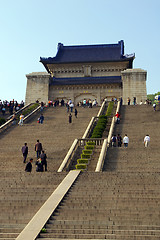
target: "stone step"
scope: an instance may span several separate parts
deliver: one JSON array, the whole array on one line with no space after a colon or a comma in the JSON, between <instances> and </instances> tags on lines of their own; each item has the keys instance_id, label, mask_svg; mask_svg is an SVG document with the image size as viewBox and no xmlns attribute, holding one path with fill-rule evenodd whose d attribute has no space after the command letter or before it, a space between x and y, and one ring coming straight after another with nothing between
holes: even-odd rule
<instances>
[{"instance_id":1,"label":"stone step","mask_svg":"<svg viewBox=\"0 0 160 240\"><path fill-rule=\"evenodd\" d=\"M44 234L44 236L51 235L52 233L52 236L60 234L68 235L73 234L79 235L80 234L96 234L94 235L101 234L107 234L124 235L130 235L134 236L139 235L149 235L160 236L160 230L132 230L126 229L128 230L123 230L105 229L84 229L86 228L78 229L80 228L76 229L49 229L51 228L47 229L47 233ZM42 235L43 237L43 234Z\"/></svg>"},{"instance_id":2,"label":"stone step","mask_svg":"<svg viewBox=\"0 0 160 240\"><path fill-rule=\"evenodd\" d=\"M84 222L82 225L82 221L63 221L59 220L61 221L54 220L56 221L51 220L49 224L46 224L47 231L51 229L68 229L89 229L100 230L98 229L104 230L108 229L109 230L138 230L136 231L143 230L149 230L153 231L156 230L160 230L160 226L156 225L158 226L152 225L153 226L147 225L113 225L113 222L108 222L104 221L103 223L101 220L100 224L98 221L93 222L91 221L85 221L85 225Z\"/></svg>"},{"instance_id":3,"label":"stone step","mask_svg":"<svg viewBox=\"0 0 160 240\"><path fill-rule=\"evenodd\" d=\"M135 236L134 233L131 235L125 235L107 234L61 234L57 234L51 235L53 234L48 234L42 233L44 234L40 234L40 238L37 239L43 238L44 239L50 239L48 238L54 239L58 238L59 239L124 239L122 240L126 239L130 240L136 237L137 240L141 240L145 239L150 240L158 240L159 238L159 236L151 235L139 235Z\"/></svg>"}]
</instances>

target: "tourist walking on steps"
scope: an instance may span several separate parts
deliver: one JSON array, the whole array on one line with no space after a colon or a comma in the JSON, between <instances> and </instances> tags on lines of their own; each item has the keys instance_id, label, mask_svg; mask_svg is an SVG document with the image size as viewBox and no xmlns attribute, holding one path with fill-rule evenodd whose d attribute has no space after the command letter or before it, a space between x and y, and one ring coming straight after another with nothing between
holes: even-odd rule
<instances>
[{"instance_id":1,"label":"tourist walking on steps","mask_svg":"<svg viewBox=\"0 0 160 240\"><path fill-rule=\"evenodd\" d=\"M116 135L113 135L111 140L112 144L112 147L116 147L116 143L117 139Z\"/></svg>"},{"instance_id":2,"label":"tourist walking on steps","mask_svg":"<svg viewBox=\"0 0 160 240\"><path fill-rule=\"evenodd\" d=\"M42 145L39 141L38 139L37 142L35 145L35 150L37 154L37 160L39 158L42 150Z\"/></svg>"},{"instance_id":3,"label":"tourist walking on steps","mask_svg":"<svg viewBox=\"0 0 160 240\"><path fill-rule=\"evenodd\" d=\"M37 158L36 165L37 165L36 170L38 172L43 172L43 166L41 158L39 158L38 160Z\"/></svg>"},{"instance_id":4,"label":"tourist walking on steps","mask_svg":"<svg viewBox=\"0 0 160 240\"><path fill-rule=\"evenodd\" d=\"M46 161L47 157L47 156L45 152L44 151L43 149L42 152L40 155L41 161L42 161L42 165L46 166L45 167L45 171L47 171L47 159Z\"/></svg>"},{"instance_id":5,"label":"tourist walking on steps","mask_svg":"<svg viewBox=\"0 0 160 240\"><path fill-rule=\"evenodd\" d=\"M27 172L31 172L32 170L32 165L33 159L31 157L30 160L26 165L25 170Z\"/></svg>"},{"instance_id":6,"label":"tourist walking on steps","mask_svg":"<svg viewBox=\"0 0 160 240\"><path fill-rule=\"evenodd\" d=\"M149 146L150 138L149 134L148 136L147 134L144 138L144 146L147 147Z\"/></svg>"},{"instance_id":7,"label":"tourist walking on steps","mask_svg":"<svg viewBox=\"0 0 160 240\"><path fill-rule=\"evenodd\" d=\"M23 159L23 163L25 163L27 158L28 152L28 148L27 143L24 143L24 146L22 148Z\"/></svg>"},{"instance_id":8,"label":"tourist walking on steps","mask_svg":"<svg viewBox=\"0 0 160 240\"><path fill-rule=\"evenodd\" d=\"M124 148L127 148L128 147L129 139L126 133L125 136L123 139Z\"/></svg>"},{"instance_id":9,"label":"tourist walking on steps","mask_svg":"<svg viewBox=\"0 0 160 240\"><path fill-rule=\"evenodd\" d=\"M116 123L119 124L120 122L120 115L118 111L115 115Z\"/></svg>"},{"instance_id":10,"label":"tourist walking on steps","mask_svg":"<svg viewBox=\"0 0 160 240\"><path fill-rule=\"evenodd\" d=\"M72 123L72 114L70 112L69 117L69 123Z\"/></svg>"},{"instance_id":11,"label":"tourist walking on steps","mask_svg":"<svg viewBox=\"0 0 160 240\"><path fill-rule=\"evenodd\" d=\"M18 124L21 126L23 125L24 116L21 112L20 119L20 120Z\"/></svg>"},{"instance_id":12,"label":"tourist walking on steps","mask_svg":"<svg viewBox=\"0 0 160 240\"><path fill-rule=\"evenodd\" d=\"M156 103L153 103L153 108L155 112L156 110Z\"/></svg>"},{"instance_id":13,"label":"tourist walking on steps","mask_svg":"<svg viewBox=\"0 0 160 240\"><path fill-rule=\"evenodd\" d=\"M75 110L75 116L77 119L77 117L78 112L76 108Z\"/></svg>"},{"instance_id":14,"label":"tourist walking on steps","mask_svg":"<svg viewBox=\"0 0 160 240\"><path fill-rule=\"evenodd\" d=\"M129 106L130 104L130 98L128 96L127 100Z\"/></svg>"},{"instance_id":15,"label":"tourist walking on steps","mask_svg":"<svg viewBox=\"0 0 160 240\"><path fill-rule=\"evenodd\" d=\"M118 134L117 139L118 143L118 147L121 147L122 145L122 138L120 134Z\"/></svg>"},{"instance_id":16,"label":"tourist walking on steps","mask_svg":"<svg viewBox=\"0 0 160 240\"><path fill-rule=\"evenodd\" d=\"M43 114L41 114L41 116L39 118L39 123L42 124L43 124L44 118Z\"/></svg>"}]
</instances>

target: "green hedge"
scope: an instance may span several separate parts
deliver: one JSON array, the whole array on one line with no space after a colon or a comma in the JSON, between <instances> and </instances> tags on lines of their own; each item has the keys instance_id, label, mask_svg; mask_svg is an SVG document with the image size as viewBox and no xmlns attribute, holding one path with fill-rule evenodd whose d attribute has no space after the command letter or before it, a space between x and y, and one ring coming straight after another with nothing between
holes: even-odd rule
<instances>
[{"instance_id":1,"label":"green hedge","mask_svg":"<svg viewBox=\"0 0 160 240\"><path fill-rule=\"evenodd\" d=\"M84 154L88 154L91 155L92 154L92 150L82 150L83 155Z\"/></svg>"},{"instance_id":2,"label":"green hedge","mask_svg":"<svg viewBox=\"0 0 160 240\"><path fill-rule=\"evenodd\" d=\"M114 102L110 102L107 109L106 114L106 116L110 116L112 112L114 104Z\"/></svg>"},{"instance_id":3,"label":"green hedge","mask_svg":"<svg viewBox=\"0 0 160 240\"><path fill-rule=\"evenodd\" d=\"M78 164L74 166L76 167L76 169L80 170L83 169L81 170L87 169L87 165L85 164Z\"/></svg>"},{"instance_id":4,"label":"green hedge","mask_svg":"<svg viewBox=\"0 0 160 240\"><path fill-rule=\"evenodd\" d=\"M82 152L81 157L81 159L90 159L91 155L89 154L83 154Z\"/></svg>"},{"instance_id":5,"label":"green hedge","mask_svg":"<svg viewBox=\"0 0 160 240\"><path fill-rule=\"evenodd\" d=\"M95 147L95 142L91 141L89 141L85 144L88 146L93 146L94 145Z\"/></svg>"},{"instance_id":6,"label":"green hedge","mask_svg":"<svg viewBox=\"0 0 160 240\"><path fill-rule=\"evenodd\" d=\"M0 117L0 126L2 125L7 121L5 119Z\"/></svg>"},{"instance_id":7,"label":"green hedge","mask_svg":"<svg viewBox=\"0 0 160 240\"><path fill-rule=\"evenodd\" d=\"M96 145L85 145L85 147L83 147L87 150L93 150L95 146Z\"/></svg>"},{"instance_id":8,"label":"green hedge","mask_svg":"<svg viewBox=\"0 0 160 240\"><path fill-rule=\"evenodd\" d=\"M91 138L102 138L103 133L105 129L107 121L107 116L105 115L101 115L98 120L97 124L94 129L92 134Z\"/></svg>"},{"instance_id":9,"label":"green hedge","mask_svg":"<svg viewBox=\"0 0 160 240\"><path fill-rule=\"evenodd\" d=\"M87 159L77 159L77 163L80 164L88 164L89 162L89 160Z\"/></svg>"},{"instance_id":10,"label":"green hedge","mask_svg":"<svg viewBox=\"0 0 160 240\"><path fill-rule=\"evenodd\" d=\"M23 113L24 116L27 116L28 115L40 105L37 103L34 104L21 112L16 115L16 118L20 118L18 117Z\"/></svg>"}]
</instances>

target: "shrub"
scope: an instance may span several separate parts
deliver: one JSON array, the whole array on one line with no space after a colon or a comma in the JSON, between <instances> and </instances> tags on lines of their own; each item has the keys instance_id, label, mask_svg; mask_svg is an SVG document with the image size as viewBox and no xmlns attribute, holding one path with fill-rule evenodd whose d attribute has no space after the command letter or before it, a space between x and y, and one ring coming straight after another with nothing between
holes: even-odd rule
<instances>
[{"instance_id":1,"label":"shrub","mask_svg":"<svg viewBox=\"0 0 160 240\"><path fill-rule=\"evenodd\" d=\"M95 147L95 142L91 141L89 141L86 143L89 147L89 145L94 145Z\"/></svg>"},{"instance_id":2,"label":"shrub","mask_svg":"<svg viewBox=\"0 0 160 240\"><path fill-rule=\"evenodd\" d=\"M113 108L114 102L110 102L107 109L106 114L106 116L110 116L112 112Z\"/></svg>"},{"instance_id":3,"label":"shrub","mask_svg":"<svg viewBox=\"0 0 160 240\"><path fill-rule=\"evenodd\" d=\"M74 166L77 168L75 169L82 170L80 169L84 170L82 169L87 169L87 165L85 164L78 164Z\"/></svg>"},{"instance_id":4,"label":"shrub","mask_svg":"<svg viewBox=\"0 0 160 240\"><path fill-rule=\"evenodd\" d=\"M77 159L77 163L80 164L88 164L89 160L87 159Z\"/></svg>"},{"instance_id":5,"label":"shrub","mask_svg":"<svg viewBox=\"0 0 160 240\"><path fill-rule=\"evenodd\" d=\"M90 137L93 138L102 138L102 134L100 134L96 133L98 134L94 134Z\"/></svg>"},{"instance_id":6,"label":"shrub","mask_svg":"<svg viewBox=\"0 0 160 240\"><path fill-rule=\"evenodd\" d=\"M81 159L90 159L91 155L89 154L83 154L82 152L81 157Z\"/></svg>"},{"instance_id":7,"label":"shrub","mask_svg":"<svg viewBox=\"0 0 160 240\"><path fill-rule=\"evenodd\" d=\"M92 154L92 150L82 150L83 155L84 154L88 154L91 155Z\"/></svg>"},{"instance_id":8,"label":"shrub","mask_svg":"<svg viewBox=\"0 0 160 240\"><path fill-rule=\"evenodd\" d=\"M96 145L85 145L85 147L83 147L87 150L89 149L93 150L95 146Z\"/></svg>"},{"instance_id":9,"label":"shrub","mask_svg":"<svg viewBox=\"0 0 160 240\"><path fill-rule=\"evenodd\" d=\"M3 125L6 121L4 118L0 118L0 125Z\"/></svg>"}]
</instances>

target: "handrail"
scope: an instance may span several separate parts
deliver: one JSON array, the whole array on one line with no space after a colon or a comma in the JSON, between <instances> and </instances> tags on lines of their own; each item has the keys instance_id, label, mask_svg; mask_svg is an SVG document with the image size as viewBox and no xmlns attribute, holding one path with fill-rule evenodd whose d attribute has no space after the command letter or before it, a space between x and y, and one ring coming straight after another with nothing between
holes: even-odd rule
<instances>
[{"instance_id":1,"label":"handrail","mask_svg":"<svg viewBox=\"0 0 160 240\"><path fill-rule=\"evenodd\" d=\"M90 141L95 142L95 145L102 145L104 140L104 138L82 138L80 139L75 139L66 156L62 162L62 163L59 168L57 172L62 172L64 168L65 168L67 164L72 158L78 147L79 146L85 146L86 144L86 142Z\"/></svg>"},{"instance_id":2,"label":"handrail","mask_svg":"<svg viewBox=\"0 0 160 240\"><path fill-rule=\"evenodd\" d=\"M24 121L27 119L41 108L41 106L39 106L35 109L29 114L25 117L24 116Z\"/></svg>"},{"instance_id":3,"label":"handrail","mask_svg":"<svg viewBox=\"0 0 160 240\"><path fill-rule=\"evenodd\" d=\"M35 240L38 236L40 234L41 230L45 225L64 197L65 195L71 187L79 175L80 173L80 171L76 170L78 171L70 171L60 184L38 211L33 217L30 221L22 231L16 239L17 240Z\"/></svg>"},{"instance_id":4,"label":"handrail","mask_svg":"<svg viewBox=\"0 0 160 240\"><path fill-rule=\"evenodd\" d=\"M23 121L25 121L27 119L38 110L39 110L41 106L38 106L37 108L25 117ZM13 120L14 119L11 119L7 121L7 122L0 126L0 130L1 130L5 127L9 125ZM24 110L32 104L31 102L30 104L29 104L25 106L21 109L14 114L16 115L20 112Z\"/></svg>"},{"instance_id":5,"label":"handrail","mask_svg":"<svg viewBox=\"0 0 160 240\"><path fill-rule=\"evenodd\" d=\"M72 158L74 151L75 153L75 149L77 149L78 145L78 139L75 139L67 154L59 168L57 172L62 172L64 168L69 160L70 158L71 160L71 156Z\"/></svg>"},{"instance_id":6,"label":"handrail","mask_svg":"<svg viewBox=\"0 0 160 240\"><path fill-rule=\"evenodd\" d=\"M99 111L97 115L98 118L102 113L105 107L106 101L103 101L103 102Z\"/></svg>"},{"instance_id":7,"label":"handrail","mask_svg":"<svg viewBox=\"0 0 160 240\"><path fill-rule=\"evenodd\" d=\"M92 118L83 136L82 139L88 137L89 133L92 128L94 123L95 117L92 117Z\"/></svg>"},{"instance_id":8,"label":"handrail","mask_svg":"<svg viewBox=\"0 0 160 240\"><path fill-rule=\"evenodd\" d=\"M112 135L113 135L113 132L115 124L115 117L113 117L112 120L111 127L110 125L110 130L108 136L108 144L110 144ZM116 113L119 112L120 106L120 101L118 101L116 112Z\"/></svg>"},{"instance_id":9,"label":"handrail","mask_svg":"<svg viewBox=\"0 0 160 240\"><path fill-rule=\"evenodd\" d=\"M106 154L107 154L108 147L111 141L111 139L113 132L115 124L115 117L113 117L108 136L108 139L105 139L103 144L99 158L97 164L95 172L103 171L102 170L103 166L105 158L106 158ZM119 100L117 105L116 112L116 113L119 112L120 108L120 102Z\"/></svg>"},{"instance_id":10,"label":"handrail","mask_svg":"<svg viewBox=\"0 0 160 240\"><path fill-rule=\"evenodd\" d=\"M106 156L107 148L107 139L104 139L104 140L100 154L97 164L95 172L98 172L102 171L102 167Z\"/></svg>"},{"instance_id":11,"label":"handrail","mask_svg":"<svg viewBox=\"0 0 160 240\"><path fill-rule=\"evenodd\" d=\"M88 141L95 142L95 146L96 144L98 146L103 144L104 138L87 138L83 139L78 139L78 145L81 146L85 146Z\"/></svg>"},{"instance_id":12,"label":"handrail","mask_svg":"<svg viewBox=\"0 0 160 240\"><path fill-rule=\"evenodd\" d=\"M8 123L10 123L14 120L10 118L14 115L11 115L9 120L2 125L0 126L0 130L4 128L6 126L10 124ZM15 111L15 115L16 115L20 112L27 108L27 107L31 105L31 103L27 105L22 108L16 112Z\"/></svg>"},{"instance_id":13,"label":"handrail","mask_svg":"<svg viewBox=\"0 0 160 240\"><path fill-rule=\"evenodd\" d=\"M32 104L33 103L30 103L26 105L22 108L21 108L13 114L10 116L9 115L9 119L11 119L15 113L15 115L16 115L24 110Z\"/></svg>"}]
</instances>

